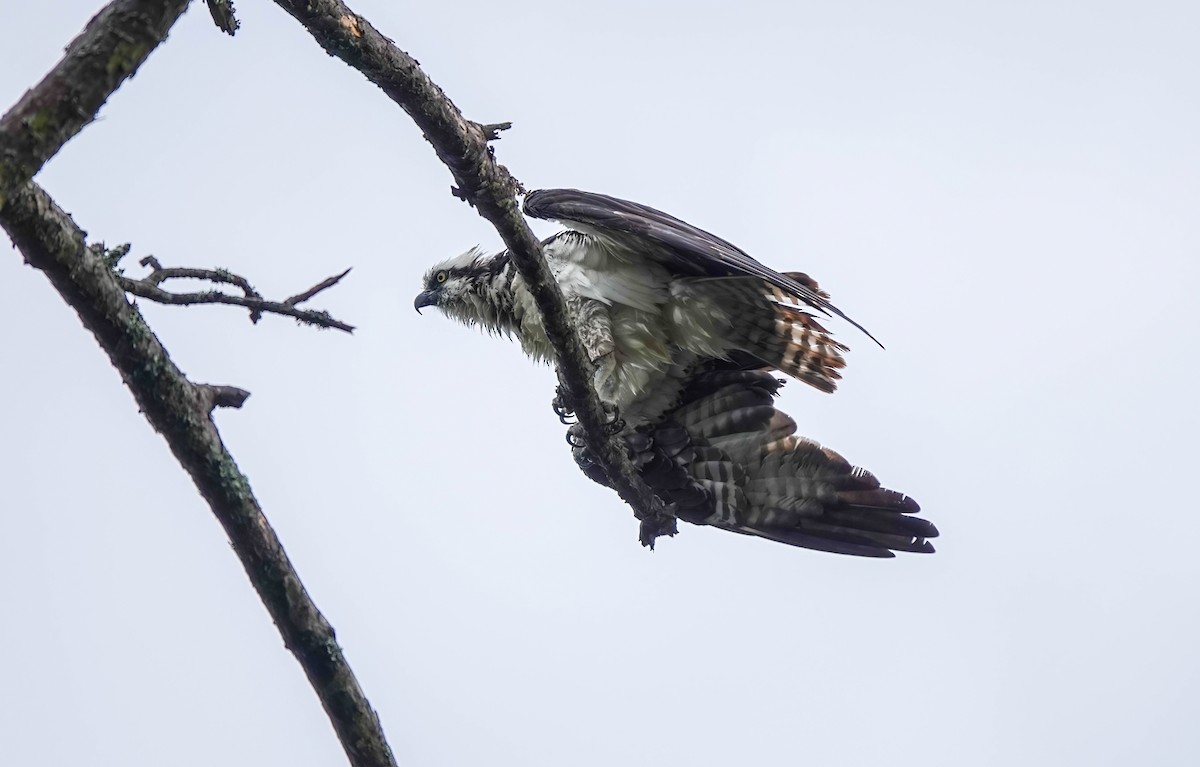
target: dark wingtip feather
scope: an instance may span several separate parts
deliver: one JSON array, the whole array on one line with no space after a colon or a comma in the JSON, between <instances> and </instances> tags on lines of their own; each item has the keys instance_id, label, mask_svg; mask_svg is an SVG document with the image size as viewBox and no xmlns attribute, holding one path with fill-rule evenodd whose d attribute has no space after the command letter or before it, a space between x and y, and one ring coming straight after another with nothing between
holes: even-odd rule
<instances>
[{"instance_id":1,"label":"dark wingtip feather","mask_svg":"<svg viewBox=\"0 0 1200 767\"><path fill-rule=\"evenodd\" d=\"M878 533L920 539L936 537L938 533L935 527L925 519L909 516L894 512L871 509L849 508L827 510L821 518L822 522L866 533Z\"/></svg>"},{"instance_id":2,"label":"dark wingtip feather","mask_svg":"<svg viewBox=\"0 0 1200 767\"><path fill-rule=\"evenodd\" d=\"M845 555L875 558L894 558L896 553L866 537L845 533L819 533L808 530L777 528L743 528L736 531L785 544L813 550Z\"/></svg>"},{"instance_id":3,"label":"dark wingtip feather","mask_svg":"<svg viewBox=\"0 0 1200 767\"><path fill-rule=\"evenodd\" d=\"M896 491L884 488L874 488L861 490L843 490L838 493L838 500L849 506L863 508L893 511L909 514L920 512L920 506L913 498Z\"/></svg>"}]
</instances>

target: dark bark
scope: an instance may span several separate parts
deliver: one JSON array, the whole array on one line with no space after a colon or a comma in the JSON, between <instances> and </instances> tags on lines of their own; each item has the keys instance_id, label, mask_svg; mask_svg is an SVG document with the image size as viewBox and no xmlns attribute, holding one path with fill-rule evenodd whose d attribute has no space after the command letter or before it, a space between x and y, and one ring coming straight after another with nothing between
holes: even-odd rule
<instances>
[{"instance_id":1,"label":"dark bark","mask_svg":"<svg viewBox=\"0 0 1200 767\"><path fill-rule=\"evenodd\" d=\"M346 661L331 626L312 601L253 494L249 484L222 441L209 413L215 407L239 407L246 393L231 387L192 384L180 371L127 295L108 262L85 244L85 232L32 181L11 195L0 215L0 222L29 264L42 271L96 339L122 377L146 419L163 437L225 530L249 578L280 631L285 644L301 664L328 715L354 767L396 767L380 723Z\"/></svg>"},{"instance_id":2,"label":"dark bark","mask_svg":"<svg viewBox=\"0 0 1200 767\"><path fill-rule=\"evenodd\" d=\"M257 323L265 313L292 317L301 323L320 328L330 328L352 333L355 328L322 310L302 309L299 305L338 283L349 274L350 269L325 279L300 293L281 301L268 300L259 294L244 277L222 269L163 267L154 256L146 256L139 263L152 269L150 274L140 279L119 275L118 279L125 292L159 303L180 306L206 304L220 304L238 306L249 309L251 322ZM179 293L168 291L161 286L164 282L173 279L195 279L233 286L244 292L241 297L214 290ZM121 251L115 251L119 259Z\"/></svg>"},{"instance_id":3,"label":"dark bark","mask_svg":"<svg viewBox=\"0 0 1200 767\"><path fill-rule=\"evenodd\" d=\"M233 37L240 27L240 23L235 16L235 8L232 0L206 0L209 10L214 22L220 30Z\"/></svg>"},{"instance_id":4,"label":"dark bark","mask_svg":"<svg viewBox=\"0 0 1200 767\"><path fill-rule=\"evenodd\" d=\"M94 120L100 108L125 80L129 78L166 37L171 27L187 7L189 0L115 0L99 12L67 48L64 58L0 120L0 211L4 208L7 198L21 189L64 144Z\"/></svg>"},{"instance_id":5,"label":"dark bark","mask_svg":"<svg viewBox=\"0 0 1200 767\"><path fill-rule=\"evenodd\" d=\"M307 593L210 417L214 407L239 407L249 394L234 387L193 384L182 374L132 303L104 251L87 247L84 232L31 179L61 147L91 121L111 94L144 62L188 5L187 0L116 0L104 8L69 47L62 61L0 120L0 223L31 266L40 269L109 356L149 422L164 438L227 533L250 580L319 697L352 764L358 767L393 767L395 762L376 716L344 658L333 631ZM488 143L505 124L480 125L466 119L414 61L341 3L328 0L298 0L278 3L304 24L325 49L364 72L413 118L456 179L455 194L471 203L497 229L534 294L559 360L560 375L594 452L622 497L634 507L650 542L674 523L630 466L621 445L606 437L605 413L590 383L591 366L570 324L563 299L546 268L539 243L523 220L516 198L521 185L494 159ZM327 281L282 303L293 307L332 282Z\"/></svg>"},{"instance_id":6,"label":"dark bark","mask_svg":"<svg viewBox=\"0 0 1200 767\"><path fill-rule=\"evenodd\" d=\"M466 119L442 90L424 73L417 62L339 0L276 0L277 4L298 20L330 55L338 57L375 83L413 119L455 179L454 194L469 203L496 228L535 298L557 359L559 374L591 450L613 486L642 522L642 542L652 545L655 536L674 532L674 520L663 512L661 503L635 472L621 443L607 435L607 417L591 381L592 365L569 320L565 302L542 257L541 245L522 216L516 195L524 190L506 168L495 161L489 142L506 124L482 125Z\"/></svg>"},{"instance_id":7,"label":"dark bark","mask_svg":"<svg viewBox=\"0 0 1200 767\"><path fill-rule=\"evenodd\" d=\"M86 245L84 232L30 178L72 137L93 120L108 97L145 61L189 3L185 0L116 0L100 12L70 46L61 62L0 119L0 223L30 265L42 271L100 344L132 393L146 419L164 438L225 530L249 578L275 622L287 646L300 663L324 707L349 758L356 767L395 767L395 762L376 716L343 656L332 628L311 600L212 421L210 412L217 407L239 407L249 394L235 387L192 384L179 370L126 294L109 253ZM282 303L291 308L333 283L328 280Z\"/></svg>"}]
</instances>

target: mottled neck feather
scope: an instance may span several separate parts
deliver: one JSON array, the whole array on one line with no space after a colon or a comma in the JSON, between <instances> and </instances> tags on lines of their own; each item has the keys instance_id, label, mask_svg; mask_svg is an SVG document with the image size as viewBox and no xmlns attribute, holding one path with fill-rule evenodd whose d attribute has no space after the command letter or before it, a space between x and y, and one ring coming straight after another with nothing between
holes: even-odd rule
<instances>
[{"instance_id":1,"label":"mottled neck feather","mask_svg":"<svg viewBox=\"0 0 1200 767\"><path fill-rule=\"evenodd\" d=\"M448 315L468 325L476 325L489 333L516 337L525 352L536 359L544 361L552 358L552 350L547 340L533 299L506 250L488 258L477 260L464 276L464 284L453 300L443 304L442 309Z\"/></svg>"},{"instance_id":2,"label":"mottled neck feather","mask_svg":"<svg viewBox=\"0 0 1200 767\"><path fill-rule=\"evenodd\" d=\"M516 272L506 251L484 258L478 258L466 267L451 269L451 282L443 289L448 298L440 306L446 314L468 325L477 325L490 333L512 334L516 330L513 309L512 281Z\"/></svg>"}]
</instances>

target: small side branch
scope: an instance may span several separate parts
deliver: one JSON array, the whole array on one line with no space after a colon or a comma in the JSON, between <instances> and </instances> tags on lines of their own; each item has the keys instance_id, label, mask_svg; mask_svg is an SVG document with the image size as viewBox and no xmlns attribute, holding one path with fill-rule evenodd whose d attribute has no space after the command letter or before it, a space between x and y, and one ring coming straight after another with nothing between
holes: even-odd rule
<instances>
[{"instance_id":1,"label":"small side branch","mask_svg":"<svg viewBox=\"0 0 1200 767\"><path fill-rule=\"evenodd\" d=\"M208 8L214 22L219 29L232 37L240 27L240 23L236 18L233 0L206 0Z\"/></svg>"},{"instance_id":2,"label":"small side branch","mask_svg":"<svg viewBox=\"0 0 1200 767\"><path fill-rule=\"evenodd\" d=\"M266 313L292 317L302 323L321 328L330 328L352 333L355 328L324 311L300 308L299 305L340 282L352 270L348 269L282 301L267 300L255 290L246 278L223 269L214 269L179 267L163 267L155 256L146 256L138 262L152 270L146 277L135 279L117 273L117 279L126 292L158 303L181 306L204 304L223 304L249 308L251 321L256 324ZM236 295L216 290L188 292L171 292L162 287L163 283L174 279L194 279L237 288L243 295ZM127 246L106 251L99 245L105 261L114 267L121 257L129 251Z\"/></svg>"},{"instance_id":3,"label":"small side branch","mask_svg":"<svg viewBox=\"0 0 1200 767\"><path fill-rule=\"evenodd\" d=\"M250 395L249 391L233 386L224 385L196 384L200 396L210 412L219 407L240 409Z\"/></svg>"},{"instance_id":4,"label":"small side branch","mask_svg":"<svg viewBox=\"0 0 1200 767\"><path fill-rule=\"evenodd\" d=\"M508 130L512 128L512 122L501 122L503 123L486 124L482 124L478 126L483 134L486 141L501 140L500 132Z\"/></svg>"},{"instance_id":5,"label":"small side branch","mask_svg":"<svg viewBox=\"0 0 1200 767\"><path fill-rule=\"evenodd\" d=\"M284 304L293 306L307 301L319 293L339 283L342 279L348 275L352 268L348 268L342 272L326 279L312 287L300 293L285 299Z\"/></svg>"}]
</instances>

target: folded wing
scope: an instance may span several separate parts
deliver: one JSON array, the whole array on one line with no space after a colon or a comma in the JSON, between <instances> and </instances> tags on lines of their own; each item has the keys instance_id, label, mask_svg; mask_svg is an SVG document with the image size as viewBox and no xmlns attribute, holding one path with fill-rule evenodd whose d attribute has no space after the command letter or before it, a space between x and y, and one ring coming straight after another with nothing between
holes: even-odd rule
<instances>
[{"instance_id":1,"label":"folded wing","mask_svg":"<svg viewBox=\"0 0 1200 767\"><path fill-rule=\"evenodd\" d=\"M633 251L659 254L673 271L681 275L705 277L751 276L764 280L788 296L824 313L841 317L875 341L867 330L831 303L826 296L793 276L777 272L765 266L729 242L663 212L644 205L601 194L572 189L536 190L525 197L524 212L531 217L556 221L629 243Z\"/></svg>"}]
</instances>

